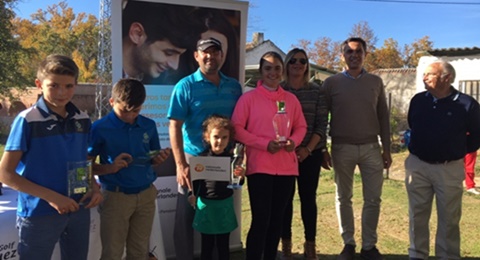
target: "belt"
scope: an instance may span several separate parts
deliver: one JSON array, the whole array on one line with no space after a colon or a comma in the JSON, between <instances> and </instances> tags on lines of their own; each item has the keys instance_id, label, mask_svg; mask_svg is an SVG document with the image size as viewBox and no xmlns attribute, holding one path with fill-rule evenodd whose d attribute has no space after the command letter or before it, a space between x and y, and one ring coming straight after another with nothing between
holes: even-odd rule
<instances>
[{"instance_id":1,"label":"belt","mask_svg":"<svg viewBox=\"0 0 480 260\"><path fill-rule=\"evenodd\" d=\"M437 161L433 161L421 160L429 164L446 164L452 161L453 160L445 160Z\"/></svg>"},{"instance_id":2,"label":"belt","mask_svg":"<svg viewBox=\"0 0 480 260\"><path fill-rule=\"evenodd\" d=\"M112 185L102 184L102 188L108 191L117 192L121 192L127 194L137 194L147 189L152 185L150 184L138 187L131 188L127 188L114 185Z\"/></svg>"}]
</instances>

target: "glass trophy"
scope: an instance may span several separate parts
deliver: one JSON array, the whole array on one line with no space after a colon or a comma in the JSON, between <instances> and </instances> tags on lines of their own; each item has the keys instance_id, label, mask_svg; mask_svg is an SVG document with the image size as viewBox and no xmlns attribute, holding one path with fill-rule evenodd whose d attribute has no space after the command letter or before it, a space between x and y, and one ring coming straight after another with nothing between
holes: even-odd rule
<instances>
[{"instance_id":1,"label":"glass trophy","mask_svg":"<svg viewBox=\"0 0 480 260\"><path fill-rule=\"evenodd\" d=\"M128 163L135 166L141 166L143 167L150 166L151 162L152 159L159 154L161 150L154 150L148 152L144 155L139 156L132 158L132 160Z\"/></svg>"},{"instance_id":2,"label":"glass trophy","mask_svg":"<svg viewBox=\"0 0 480 260\"><path fill-rule=\"evenodd\" d=\"M287 140L288 135L289 137L288 129L289 131L290 122L287 114L285 108L285 101L277 101L277 112L274 116L272 122L273 120L273 124L277 140L280 144L286 144Z\"/></svg>"},{"instance_id":3,"label":"glass trophy","mask_svg":"<svg viewBox=\"0 0 480 260\"><path fill-rule=\"evenodd\" d=\"M231 172L230 183L227 187L231 189L241 189L241 183L240 185L241 180L241 176L236 176L235 173L235 168L238 166L242 166L244 157L244 144L238 143L235 144L235 145L232 163L231 164Z\"/></svg>"},{"instance_id":4,"label":"glass trophy","mask_svg":"<svg viewBox=\"0 0 480 260\"><path fill-rule=\"evenodd\" d=\"M91 189L92 173L92 163L89 159L84 161L69 162L67 163L68 179L68 197L72 197L86 194Z\"/></svg>"}]
</instances>

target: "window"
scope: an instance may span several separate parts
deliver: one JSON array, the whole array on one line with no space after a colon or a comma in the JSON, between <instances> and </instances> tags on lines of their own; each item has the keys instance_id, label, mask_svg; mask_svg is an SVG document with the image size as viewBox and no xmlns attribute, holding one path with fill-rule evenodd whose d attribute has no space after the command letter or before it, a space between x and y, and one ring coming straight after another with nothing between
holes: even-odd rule
<instances>
[{"instance_id":1,"label":"window","mask_svg":"<svg viewBox=\"0 0 480 260\"><path fill-rule=\"evenodd\" d=\"M475 99L480 102L480 80L463 80L459 81L459 90L464 93L470 95Z\"/></svg>"}]
</instances>

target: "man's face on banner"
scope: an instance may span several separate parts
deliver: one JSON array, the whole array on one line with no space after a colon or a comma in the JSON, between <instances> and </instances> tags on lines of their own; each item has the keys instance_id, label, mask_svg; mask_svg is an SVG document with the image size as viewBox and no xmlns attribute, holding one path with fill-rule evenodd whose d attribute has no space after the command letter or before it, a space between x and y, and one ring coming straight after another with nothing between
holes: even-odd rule
<instances>
[{"instance_id":1,"label":"man's face on banner","mask_svg":"<svg viewBox=\"0 0 480 260\"><path fill-rule=\"evenodd\" d=\"M156 78L160 76L163 72L169 69L177 70L178 66L179 60L180 55L184 53L186 49L177 47L172 44L169 40L160 40L152 43L145 42L135 48L132 54L133 58L133 65L137 67L137 71L141 73L145 76L148 76L152 78Z\"/></svg>"}]
</instances>

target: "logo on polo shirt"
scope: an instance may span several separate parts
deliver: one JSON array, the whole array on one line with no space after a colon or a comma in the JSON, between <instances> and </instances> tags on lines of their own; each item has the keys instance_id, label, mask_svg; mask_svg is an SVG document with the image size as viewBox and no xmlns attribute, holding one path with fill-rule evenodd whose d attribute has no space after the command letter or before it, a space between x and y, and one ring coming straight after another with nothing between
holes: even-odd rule
<instances>
[{"instance_id":1,"label":"logo on polo shirt","mask_svg":"<svg viewBox=\"0 0 480 260\"><path fill-rule=\"evenodd\" d=\"M76 131L79 132L83 132L83 128L80 122L76 121L75 123Z\"/></svg>"},{"instance_id":2,"label":"logo on polo shirt","mask_svg":"<svg viewBox=\"0 0 480 260\"><path fill-rule=\"evenodd\" d=\"M149 138L148 133L145 132L143 135L143 143L144 143L148 144L150 141L150 136Z\"/></svg>"},{"instance_id":3,"label":"logo on polo shirt","mask_svg":"<svg viewBox=\"0 0 480 260\"><path fill-rule=\"evenodd\" d=\"M49 126L45 128L50 131L51 131L56 125L57 124L52 124Z\"/></svg>"}]
</instances>

